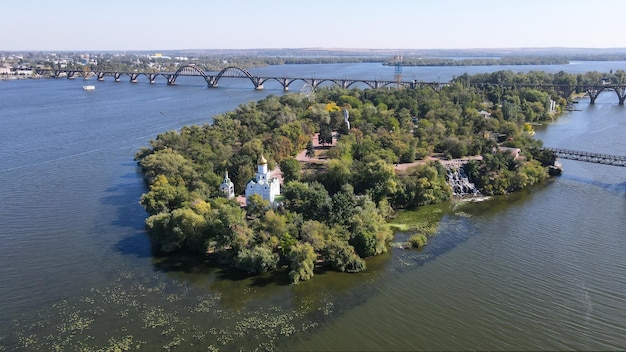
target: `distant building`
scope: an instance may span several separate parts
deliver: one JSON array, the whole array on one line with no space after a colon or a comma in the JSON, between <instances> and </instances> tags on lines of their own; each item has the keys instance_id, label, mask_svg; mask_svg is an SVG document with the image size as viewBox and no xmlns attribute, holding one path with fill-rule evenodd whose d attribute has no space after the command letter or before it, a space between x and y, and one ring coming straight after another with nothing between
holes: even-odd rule
<instances>
[{"instance_id":1,"label":"distant building","mask_svg":"<svg viewBox=\"0 0 626 352\"><path fill-rule=\"evenodd\" d=\"M498 151L502 153L508 153L512 155L515 159L519 159L521 157L520 152L521 154L521 149L519 148L504 147L500 146L499 148L498 146Z\"/></svg>"},{"instance_id":2,"label":"distant building","mask_svg":"<svg viewBox=\"0 0 626 352\"><path fill-rule=\"evenodd\" d=\"M484 110L482 110L477 113L484 118L489 118L491 117L491 113L488 112Z\"/></svg>"},{"instance_id":3,"label":"distant building","mask_svg":"<svg viewBox=\"0 0 626 352\"><path fill-rule=\"evenodd\" d=\"M234 190L234 185L231 181L228 176L228 170L227 172L226 170L224 179L221 185L220 186L220 191L222 192L223 196L227 198L227 199L231 199L235 197Z\"/></svg>"},{"instance_id":4,"label":"distant building","mask_svg":"<svg viewBox=\"0 0 626 352\"><path fill-rule=\"evenodd\" d=\"M276 196L280 194L280 182L278 178L272 178L270 173L268 170L267 160L261 155L258 161L258 170L256 174L255 179L250 181L247 185L245 193L246 200L254 194L258 194L262 196L263 199L268 200L273 205Z\"/></svg>"}]
</instances>

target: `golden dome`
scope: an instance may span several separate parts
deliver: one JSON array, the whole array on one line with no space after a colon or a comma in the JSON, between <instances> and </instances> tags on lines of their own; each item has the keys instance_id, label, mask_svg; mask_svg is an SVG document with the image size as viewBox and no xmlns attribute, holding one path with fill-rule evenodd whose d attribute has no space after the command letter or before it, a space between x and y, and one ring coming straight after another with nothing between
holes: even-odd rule
<instances>
[{"instance_id":1,"label":"golden dome","mask_svg":"<svg viewBox=\"0 0 626 352\"><path fill-rule=\"evenodd\" d=\"M258 160L258 165L262 165L267 164L267 160L264 158L262 154L261 154Z\"/></svg>"}]
</instances>

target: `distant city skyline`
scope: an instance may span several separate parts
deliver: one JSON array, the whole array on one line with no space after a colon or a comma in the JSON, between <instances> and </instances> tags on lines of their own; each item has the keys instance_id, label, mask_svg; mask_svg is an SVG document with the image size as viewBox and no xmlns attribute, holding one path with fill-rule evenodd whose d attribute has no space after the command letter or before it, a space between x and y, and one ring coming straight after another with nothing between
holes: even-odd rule
<instances>
[{"instance_id":1,"label":"distant city skyline","mask_svg":"<svg viewBox=\"0 0 626 352\"><path fill-rule=\"evenodd\" d=\"M189 0L182 3L162 0L110 0L105 2L34 0L24 3L14 1L3 3L0 25L0 51L169 50L204 49L307 48L440 49L514 48L626 48L623 23L620 18L626 11L626 0L567 1L547 0L505 1L491 0L451 0L429 1L415 0L361 1L321 0L307 1L267 0L263 1L247 0L211 1Z\"/></svg>"}]
</instances>

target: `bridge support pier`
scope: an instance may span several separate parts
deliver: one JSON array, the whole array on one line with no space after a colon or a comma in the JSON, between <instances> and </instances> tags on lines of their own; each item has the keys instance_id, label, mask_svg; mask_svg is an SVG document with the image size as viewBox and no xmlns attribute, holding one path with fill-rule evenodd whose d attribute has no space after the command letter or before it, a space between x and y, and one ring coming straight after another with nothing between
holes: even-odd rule
<instances>
[{"instance_id":1,"label":"bridge support pier","mask_svg":"<svg viewBox=\"0 0 626 352\"><path fill-rule=\"evenodd\" d=\"M587 92L590 98L590 105L594 105L595 103L596 98L597 98L602 90L592 89L588 89Z\"/></svg>"},{"instance_id":2,"label":"bridge support pier","mask_svg":"<svg viewBox=\"0 0 626 352\"><path fill-rule=\"evenodd\" d=\"M264 88L262 84L258 85L255 87L255 90L263 90Z\"/></svg>"},{"instance_id":3,"label":"bridge support pier","mask_svg":"<svg viewBox=\"0 0 626 352\"><path fill-rule=\"evenodd\" d=\"M626 100L626 88L622 87L623 88L615 88L614 90L618 96L619 101L619 105L624 105L624 101Z\"/></svg>"}]
</instances>

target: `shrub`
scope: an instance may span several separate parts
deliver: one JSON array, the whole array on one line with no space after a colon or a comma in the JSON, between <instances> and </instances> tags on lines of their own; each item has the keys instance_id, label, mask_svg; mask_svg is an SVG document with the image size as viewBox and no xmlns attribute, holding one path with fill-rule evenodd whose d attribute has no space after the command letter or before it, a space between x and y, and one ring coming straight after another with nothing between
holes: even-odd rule
<instances>
[{"instance_id":1,"label":"shrub","mask_svg":"<svg viewBox=\"0 0 626 352\"><path fill-rule=\"evenodd\" d=\"M275 270L277 266L279 258L277 254L272 252L269 248L261 246L256 246L251 249L245 248L239 251L235 260L235 267L250 274L255 274Z\"/></svg>"},{"instance_id":2,"label":"shrub","mask_svg":"<svg viewBox=\"0 0 626 352\"><path fill-rule=\"evenodd\" d=\"M365 261L357 255L353 247L342 241L330 241L323 251L323 255L326 261L326 263L335 269L342 272L359 272L366 269Z\"/></svg>"},{"instance_id":3,"label":"shrub","mask_svg":"<svg viewBox=\"0 0 626 352\"><path fill-rule=\"evenodd\" d=\"M311 279L315 273L313 272L316 259L316 255L312 246L308 243L296 243L291 249L289 254L290 264L290 269L289 276L292 283L296 284L300 281L305 281Z\"/></svg>"},{"instance_id":4,"label":"shrub","mask_svg":"<svg viewBox=\"0 0 626 352\"><path fill-rule=\"evenodd\" d=\"M415 234L410 237L408 241L409 245L413 248L420 248L426 245L427 243L427 239L426 235L422 234Z\"/></svg>"}]
</instances>

